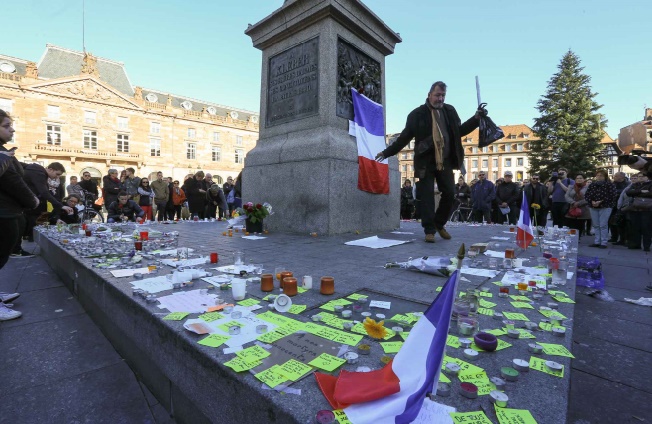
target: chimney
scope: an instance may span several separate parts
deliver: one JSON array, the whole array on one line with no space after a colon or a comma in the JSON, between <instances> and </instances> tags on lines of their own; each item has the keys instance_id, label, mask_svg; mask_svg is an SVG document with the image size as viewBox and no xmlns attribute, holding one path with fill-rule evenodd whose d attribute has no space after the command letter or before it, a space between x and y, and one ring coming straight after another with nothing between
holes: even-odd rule
<instances>
[{"instance_id":1,"label":"chimney","mask_svg":"<svg viewBox=\"0 0 652 424\"><path fill-rule=\"evenodd\" d=\"M652 108L646 108L645 111L645 116L643 120L652 120Z\"/></svg>"}]
</instances>

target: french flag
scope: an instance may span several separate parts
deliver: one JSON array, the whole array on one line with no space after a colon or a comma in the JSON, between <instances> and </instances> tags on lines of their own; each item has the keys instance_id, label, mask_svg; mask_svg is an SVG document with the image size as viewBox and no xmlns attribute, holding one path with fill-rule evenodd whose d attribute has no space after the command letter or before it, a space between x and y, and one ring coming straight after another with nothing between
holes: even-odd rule
<instances>
[{"instance_id":1,"label":"french flag","mask_svg":"<svg viewBox=\"0 0 652 424\"><path fill-rule=\"evenodd\" d=\"M366 373L341 371L339 377L318 373L314 374L323 393L334 409L342 409L353 424L396 424L409 423L417 418L427 393L434 393L442 365L455 294L458 270L449 279L437 297L411 331L402 348L391 362L381 369Z\"/></svg>"},{"instance_id":2,"label":"french flag","mask_svg":"<svg viewBox=\"0 0 652 424\"><path fill-rule=\"evenodd\" d=\"M517 224L517 228L516 243L520 248L526 249L534 239L534 235L530 220L528 200L526 195L527 194L523 193L523 198L520 213L519 220Z\"/></svg>"},{"instance_id":3,"label":"french flag","mask_svg":"<svg viewBox=\"0 0 652 424\"><path fill-rule=\"evenodd\" d=\"M359 167L358 182L358 188L363 191L378 194L389 194L389 170L387 158L380 162L375 161L375 155L385 149L385 130L383 110L383 106L352 89L352 94L354 113L354 121L350 123L349 133L356 137L357 143Z\"/></svg>"}]
</instances>

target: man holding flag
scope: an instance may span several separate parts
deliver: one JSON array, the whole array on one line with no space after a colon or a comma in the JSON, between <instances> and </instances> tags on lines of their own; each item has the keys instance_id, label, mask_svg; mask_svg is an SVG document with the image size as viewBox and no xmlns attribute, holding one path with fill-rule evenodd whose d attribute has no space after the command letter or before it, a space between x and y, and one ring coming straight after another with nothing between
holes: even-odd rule
<instances>
[{"instance_id":1,"label":"man holding flag","mask_svg":"<svg viewBox=\"0 0 652 424\"><path fill-rule=\"evenodd\" d=\"M425 103L412 111L408 116L405 128L394 142L375 157L376 161L382 161L391 156L395 155L415 138L414 159L415 178L420 179L417 196L420 200L418 206L425 234L425 242L435 243L435 231L444 239L452 238L444 227L447 221L454 203L455 184L453 170L463 168L464 154L461 137L468 134L478 127L480 116L485 115L487 111L479 107L474 116L462 123L454 106L444 103L447 85L441 81L437 81L431 87ZM436 212L434 191L435 180L441 193L441 199Z\"/></svg>"}]
</instances>

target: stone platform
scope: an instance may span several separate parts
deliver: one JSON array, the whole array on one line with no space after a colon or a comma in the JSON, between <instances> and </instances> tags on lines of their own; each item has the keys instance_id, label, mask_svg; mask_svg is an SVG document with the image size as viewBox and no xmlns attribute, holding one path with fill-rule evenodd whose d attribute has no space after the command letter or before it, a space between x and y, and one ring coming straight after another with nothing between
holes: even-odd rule
<instances>
[{"instance_id":1,"label":"stone platform","mask_svg":"<svg viewBox=\"0 0 652 424\"><path fill-rule=\"evenodd\" d=\"M36 236L42 255L75 295L91 317L165 408L172 412L177 422L232 422L253 423L270 422L311 423L316 411L330 408L311 376L290 386L301 390L301 395L285 394L265 389L250 373L237 374L222 364L234 356L223 354L222 350L198 345L197 341L203 338L182 328L182 322L160 320L167 313L132 296L130 278L115 279L108 271L92 268L89 260L75 257L39 232ZM379 250L342 245L344 242L368 236L351 234L327 237L278 234L272 233L262 240L247 240L234 233L234 237L221 236L227 223L199 223L185 222L168 227L181 232L179 245L193 247L201 252L219 251L221 265L232 264L231 255L236 250L244 251L248 261L264 264L266 272L272 272L277 265L285 265L297 275L312 275L315 280L324 275L335 276L336 292L335 296L323 296L315 289L296 296L292 301L309 307L297 319L308 320L324 302L362 290L377 292L379 297L392 296L423 310L432 302L445 279L411 271L382 268L386 262L406 260L410 257L454 255L461 243L487 242L495 235L504 236L502 226L454 227L449 229L454 239L425 245L420 226L414 223L403 223L401 230L412 234L377 234L381 237L415 242ZM508 383L506 392L510 398L509 407L530 410L538 423L561 423L566 421L570 374L570 360L562 357L542 355L565 365L564 378L558 378L533 370L523 374L517 383ZM501 367L510 365L514 358L530 359L526 339L515 340L501 337L513 346L495 353L482 353L474 364L485 369L490 377L498 374ZM460 282L460 291L480 287L489 287L497 311L524 312L534 323L544 318L535 310L514 309L506 300L497 297L497 286L490 283L501 278L488 279L466 275L470 282ZM486 395L474 400L465 399L456 393L458 382L454 379L452 396L438 401L455 407L461 412L483 410L495 422L496 418ZM550 333L536 332L536 341L562 344L571 350L572 328L564 338L553 337ZM372 354L358 364L378 368L382 349L375 344ZM500 328L500 322L481 314L481 328ZM559 304L560 312L572 320L573 304ZM263 295L259 288L249 285L248 297L261 299ZM448 355L462 359L462 350L448 347ZM539 249L530 249L526 255L540 256ZM572 283L564 291L574 299ZM208 286L203 281L196 281L194 289ZM344 365L351 371L356 366ZM397 312L392 309L387 317Z\"/></svg>"}]
</instances>

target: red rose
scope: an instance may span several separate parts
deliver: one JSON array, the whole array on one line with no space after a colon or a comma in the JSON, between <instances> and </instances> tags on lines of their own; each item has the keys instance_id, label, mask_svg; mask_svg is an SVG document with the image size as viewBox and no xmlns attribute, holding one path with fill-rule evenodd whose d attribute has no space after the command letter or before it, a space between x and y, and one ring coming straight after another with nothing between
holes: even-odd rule
<instances>
[{"instance_id":1,"label":"red rose","mask_svg":"<svg viewBox=\"0 0 652 424\"><path fill-rule=\"evenodd\" d=\"M262 204L257 204L256 207L257 209L261 209L262 208Z\"/></svg>"}]
</instances>

